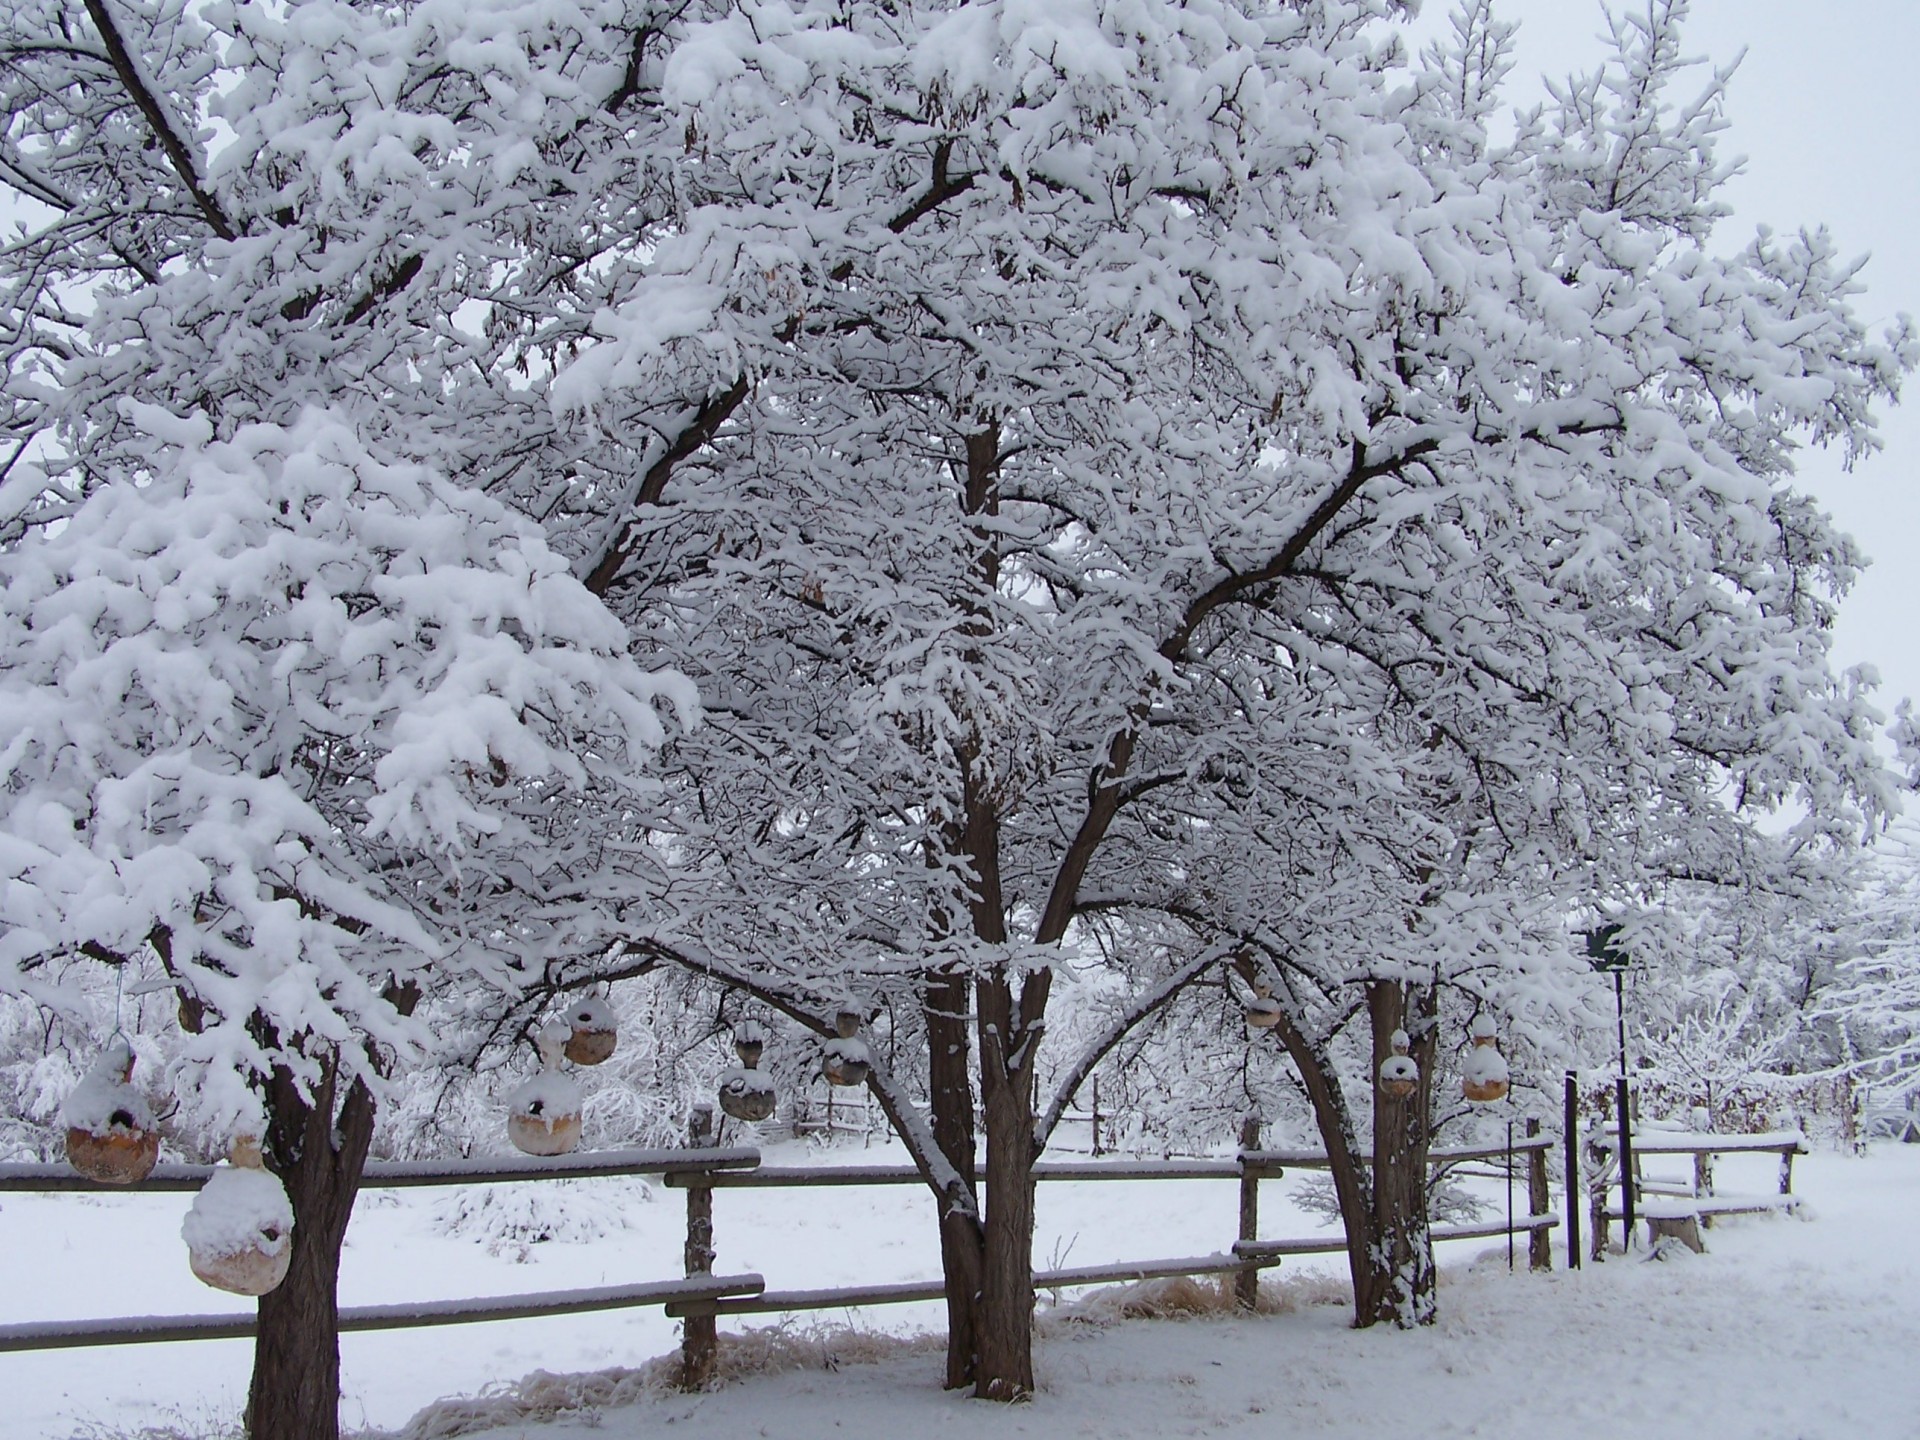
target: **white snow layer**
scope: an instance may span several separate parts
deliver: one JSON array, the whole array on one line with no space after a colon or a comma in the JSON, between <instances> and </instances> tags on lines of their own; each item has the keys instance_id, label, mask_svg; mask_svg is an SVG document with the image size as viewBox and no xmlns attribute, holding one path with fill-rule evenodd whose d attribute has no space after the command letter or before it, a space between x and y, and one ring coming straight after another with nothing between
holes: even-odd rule
<instances>
[{"instance_id":1,"label":"white snow layer","mask_svg":"<svg viewBox=\"0 0 1920 1440\"><path fill-rule=\"evenodd\" d=\"M1611 1440L1623 1433L1708 1440L1895 1440L1915 1434L1911 1358L1920 1352L1920 1236L1910 1219L1920 1184L1920 1146L1881 1145L1866 1160L1818 1152L1795 1164L1813 1221L1761 1217L1717 1223L1705 1236L1710 1253L1659 1263L1619 1257L1570 1275L1557 1232L1552 1275L1508 1274L1501 1243L1445 1243L1440 1323L1420 1332L1352 1331L1337 1257L1289 1262L1274 1275L1292 1312L1254 1318L1047 1326L1036 1355L1040 1395L1011 1411L942 1392L937 1345L874 1364L849 1363L858 1348L823 1342L841 1368L757 1376L704 1396L650 1394L635 1406L510 1427L500 1435L614 1440L671 1431L683 1440L939 1433L946 1440L1019 1436L1151 1440L1183 1434L1371 1440L1383 1435ZM679 1274L685 1222L679 1204L634 1205L633 1226L582 1244L541 1243L489 1255L487 1242L445 1236L444 1193L410 1190L362 1194L342 1261L342 1304L379 1304L668 1278ZM212 1294L163 1255L183 1205L177 1193L8 1196L0 1201L0 1323L84 1315L245 1312L252 1302ZM429 1402L527 1376L635 1367L676 1347L676 1323L654 1309L342 1337L345 1428L396 1430ZM0 1440L80 1433L221 1433L244 1405L252 1347L247 1342L211 1342L79 1351L0 1354ZM736 1190L715 1195L716 1273L761 1270L772 1289L803 1289L937 1276L933 1204L922 1188L850 1191ZM1234 1235L1237 1187L1229 1182L1042 1184L1035 1263L1089 1264L1218 1250ZM1294 1209L1295 1176L1262 1186L1263 1235L1320 1234L1317 1218ZM938 1303L818 1316L897 1333L940 1325ZM1774 1156L1723 1156L1715 1171L1730 1192L1770 1189ZM819 1163L814 1151L768 1149L768 1165ZM860 1161L898 1160L898 1151L876 1147ZM723 1320L727 1332L774 1322Z\"/></svg>"},{"instance_id":2,"label":"white snow layer","mask_svg":"<svg viewBox=\"0 0 1920 1440\"><path fill-rule=\"evenodd\" d=\"M263 1170L222 1165L196 1195L181 1225L181 1236L194 1253L207 1257L237 1255L253 1249L270 1256L279 1254L290 1245L294 1219L290 1202L278 1178Z\"/></svg>"}]
</instances>

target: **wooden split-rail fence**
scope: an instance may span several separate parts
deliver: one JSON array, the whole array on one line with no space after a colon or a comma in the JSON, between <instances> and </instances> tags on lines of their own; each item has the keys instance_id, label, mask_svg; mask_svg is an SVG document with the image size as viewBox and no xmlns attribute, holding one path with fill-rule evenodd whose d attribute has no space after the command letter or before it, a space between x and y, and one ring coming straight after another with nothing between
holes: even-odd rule
<instances>
[{"instance_id":1,"label":"wooden split-rail fence","mask_svg":"<svg viewBox=\"0 0 1920 1440\"><path fill-rule=\"evenodd\" d=\"M944 1286L936 1280L809 1290L770 1290L759 1273L712 1274L715 1191L740 1188L923 1185L912 1165L763 1167L757 1148L696 1145L680 1150L616 1150L537 1160L491 1158L420 1162L368 1162L362 1184L365 1189L484 1184L592 1177L657 1176L686 1195L687 1233L682 1277L590 1289L342 1308L338 1314L343 1333L538 1317L656 1305L683 1321L682 1380L697 1386L712 1374L717 1317L926 1301L944 1297ZM1034 1272L1036 1291L1184 1276L1233 1275L1238 1300L1251 1307L1259 1271L1292 1256L1343 1252L1343 1238L1261 1239L1258 1224L1258 1185L1294 1169L1327 1168L1327 1156L1313 1151L1258 1149L1253 1129L1242 1131L1243 1149L1233 1159L1044 1161L1035 1166L1036 1182L1235 1181L1240 1193L1238 1234L1228 1249L1212 1254ZM255 1332L254 1317L243 1313L48 1321L0 1326L0 1352L250 1337ZM1489 1225L1434 1226L1434 1240L1527 1236L1532 1266L1549 1266L1548 1231L1560 1222L1550 1208L1546 1162L1552 1139L1535 1135L1507 1146L1433 1150L1428 1159L1436 1167L1505 1159L1525 1166L1526 1214ZM87 1180L62 1165L0 1164L0 1191L128 1193ZM138 1188L149 1191L196 1191L213 1174L212 1166L159 1165Z\"/></svg>"}]
</instances>

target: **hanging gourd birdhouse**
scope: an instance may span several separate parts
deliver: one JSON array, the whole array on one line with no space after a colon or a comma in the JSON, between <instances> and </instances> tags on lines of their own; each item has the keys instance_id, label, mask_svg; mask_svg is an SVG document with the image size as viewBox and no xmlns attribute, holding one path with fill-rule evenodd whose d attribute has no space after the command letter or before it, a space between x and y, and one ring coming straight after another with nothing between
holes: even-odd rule
<instances>
[{"instance_id":1,"label":"hanging gourd birdhouse","mask_svg":"<svg viewBox=\"0 0 1920 1440\"><path fill-rule=\"evenodd\" d=\"M1403 1099L1412 1096L1418 1087L1419 1075L1418 1067L1410 1056L1410 1038L1404 1030L1396 1029L1390 1038L1392 1053L1379 1067L1379 1087L1382 1093L1392 1098Z\"/></svg>"},{"instance_id":2,"label":"hanging gourd birdhouse","mask_svg":"<svg viewBox=\"0 0 1920 1440\"><path fill-rule=\"evenodd\" d=\"M290 1263L294 1217L289 1199L279 1180L264 1169L259 1141L250 1135L233 1140L227 1166L219 1167L196 1196L181 1227L193 1274L209 1286L240 1295L259 1296L273 1290L285 1279Z\"/></svg>"},{"instance_id":3,"label":"hanging gourd birdhouse","mask_svg":"<svg viewBox=\"0 0 1920 1440\"><path fill-rule=\"evenodd\" d=\"M835 1021L836 1035L824 1045L823 1071L826 1079L833 1085L846 1087L859 1086L867 1080L871 1061L870 1053L864 1042L856 1038L860 1022L859 1014L849 1011L837 1013Z\"/></svg>"},{"instance_id":4,"label":"hanging gourd birdhouse","mask_svg":"<svg viewBox=\"0 0 1920 1440\"><path fill-rule=\"evenodd\" d=\"M157 1161L159 1142L155 1119L145 1098L129 1083L134 1061L130 1045L118 1038L105 1049L62 1107L61 1116L66 1128L66 1146L69 1162L79 1174L103 1184L132 1185L146 1178Z\"/></svg>"},{"instance_id":5,"label":"hanging gourd birdhouse","mask_svg":"<svg viewBox=\"0 0 1920 1440\"><path fill-rule=\"evenodd\" d=\"M550 1021L537 1036L543 1067L541 1072L518 1087L508 1098L510 1141L524 1153L537 1156L559 1156L575 1149L581 1139L583 1094L577 1082L558 1068L569 1036L569 1025L560 1021Z\"/></svg>"},{"instance_id":6,"label":"hanging gourd birdhouse","mask_svg":"<svg viewBox=\"0 0 1920 1440\"><path fill-rule=\"evenodd\" d=\"M1253 996L1245 1006L1246 1024L1250 1030L1263 1031L1276 1027L1281 1019L1281 1006L1272 998L1270 988L1264 984L1255 984L1253 988Z\"/></svg>"},{"instance_id":7,"label":"hanging gourd birdhouse","mask_svg":"<svg viewBox=\"0 0 1920 1440\"><path fill-rule=\"evenodd\" d=\"M603 998L585 998L575 1003L568 1011L566 1017L570 1030L564 1049L565 1057L577 1065L586 1066L598 1065L612 1056L617 1044L617 1029L610 1003Z\"/></svg>"},{"instance_id":8,"label":"hanging gourd birdhouse","mask_svg":"<svg viewBox=\"0 0 1920 1440\"><path fill-rule=\"evenodd\" d=\"M724 1073L720 1079L718 1096L721 1109L732 1118L748 1122L759 1122L771 1118L775 1110L777 1094L773 1080L756 1069L764 1048L764 1029L755 1021L747 1020L736 1029L734 1046L740 1065Z\"/></svg>"},{"instance_id":9,"label":"hanging gourd birdhouse","mask_svg":"<svg viewBox=\"0 0 1920 1440\"><path fill-rule=\"evenodd\" d=\"M1510 1078L1508 1065L1497 1047L1495 1026L1491 1017L1483 1013L1475 1017L1470 1028L1472 1047L1462 1063L1462 1087L1464 1098L1473 1103L1490 1103L1504 1098L1509 1091Z\"/></svg>"}]
</instances>

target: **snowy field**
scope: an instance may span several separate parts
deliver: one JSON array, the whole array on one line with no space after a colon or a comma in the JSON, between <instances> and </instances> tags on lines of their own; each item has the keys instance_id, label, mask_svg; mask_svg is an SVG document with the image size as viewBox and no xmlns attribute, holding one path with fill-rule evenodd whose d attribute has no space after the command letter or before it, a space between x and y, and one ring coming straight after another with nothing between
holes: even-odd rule
<instances>
[{"instance_id":1,"label":"snowy field","mask_svg":"<svg viewBox=\"0 0 1920 1440\"><path fill-rule=\"evenodd\" d=\"M1574 1275L1507 1273L1504 1243L1466 1242L1444 1250L1443 1321L1427 1333L1352 1332L1333 1257L1272 1271L1286 1311L1261 1317L1043 1324L1035 1402L1006 1411L940 1393L938 1347L905 1347L877 1361L753 1376L706 1395L647 1394L637 1403L489 1433L523 1435L728 1437L878 1436L934 1426L943 1437L1092 1434L1111 1440L1179 1435L1693 1437L1698 1440L1920 1437L1920 1146L1882 1145L1864 1160L1818 1152L1795 1168L1809 1218L1726 1221L1708 1235L1711 1254L1659 1263L1617 1259ZM344 1257L343 1302L357 1304L618 1283L676 1274L683 1228L680 1194L625 1181L578 1181L558 1206L553 1185L504 1186L487 1193L410 1191L365 1194ZM177 1232L188 1195L0 1198L0 1320L217 1310L225 1300L190 1278ZM360 1430L396 1430L427 1403L543 1371L574 1372L633 1365L674 1349L674 1324L653 1310L345 1337L343 1419ZM244 1397L250 1345L227 1341L0 1356L0 1438L200 1434L226 1429ZM913 1279L937 1273L929 1201L915 1188L816 1192L720 1191L716 1198L717 1272L759 1270L776 1289ZM1232 1182L1042 1185L1036 1263L1045 1266L1205 1254L1231 1242L1236 1200ZM907 1332L937 1324L937 1306L903 1306L800 1320ZM536 1202L549 1220L608 1233L521 1246L499 1235ZM1313 1234L1319 1220L1288 1205L1291 1180L1263 1187L1263 1234ZM1722 1190L1771 1189L1773 1159L1727 1157L1718 1168ZM768 1164L798 1163L808 1152L772 1147ZM888 1152L852 1150L834 1160L879 1160Z\"/></svg>"}]
</instances>

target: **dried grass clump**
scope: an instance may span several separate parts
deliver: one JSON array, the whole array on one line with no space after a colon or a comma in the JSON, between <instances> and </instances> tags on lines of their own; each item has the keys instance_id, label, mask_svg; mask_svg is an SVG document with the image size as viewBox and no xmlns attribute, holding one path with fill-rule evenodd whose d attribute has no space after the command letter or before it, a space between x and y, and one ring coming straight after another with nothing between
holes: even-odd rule
<instances>
[{"instance_id":1,"label":"dried grass clump","mask_svg":"<svg viewBox=\"0 0 1920 1440\"><path fill-rule=\"evenodd\" d=\"M1037 1317L1040 1334L1059 1326L1112 1324L1124 1320L1228 1316L1241 1313L1231 1276L1202 1278L1180 1277L1142 1281L1093 1290L1074 1301L1045 1310ZM1344 1279L1311 1273L1295 1276L1261 1278L1254 1309L1258 1315L1290 1314L1304 1307L1349 1304L1352 1290Z\"/></svg>"},{"instance_id":2,"label":"dried grass clump","mask_svg":"<svg viewBox=\"0 0 1920 1440\"><path fill-rule=\"evenodd\" d=\"M636 1367L567 1374L536 1371L516 1382L486 1388L479 1395L441 1400L418 1412L397 1434L394 1440L447 1440L512 1424L534 1423L621 1407L672 1392L677 1387L680 1359L677 1353L653 1358ZM944 1338L928 1334L895 1336L830 1324L797 1325L790 1323L719 1335L713 1384L718 1385L750 1376L810 1370L836 1371L844 1365L876 1363L897 1356L939 1350Z\"/></svg>"}]
</instances>

